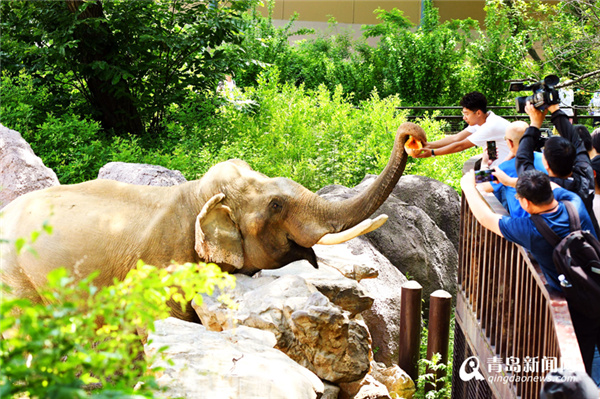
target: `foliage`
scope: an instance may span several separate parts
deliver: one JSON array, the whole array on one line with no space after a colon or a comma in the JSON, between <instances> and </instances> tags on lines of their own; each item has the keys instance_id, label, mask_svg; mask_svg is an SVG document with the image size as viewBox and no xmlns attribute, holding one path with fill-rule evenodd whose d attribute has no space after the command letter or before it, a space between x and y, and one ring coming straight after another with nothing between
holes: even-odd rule
<instances>
[{"instance_id":1,"label":"foliage","mask_svg":"<svg viewBox=\"0 0 600 399\"><path fill-rule=\"evenodd\" d=\"M139 133L137 122L143 122L145 128L158 129L169 105L182 101L190 87L199 92L213 89L219 76L242 58L241 50L232 50L240 41L241 13L249 7L253 0L234 0L226 3L215 0L200 2L185 1L159 2L114 0L97 2L38 2L20 1L2 2L0 9L0 27L2 31L2 47L3 69L15 75L24 67L27 72L45 82L60 86L64 93L75 87L94 108L105 129L125 129L116 133ZM230 49L226 52L220 47L229 43Z\"/></svg>"},{"instance_id":2,"label":"foliage","mask_svg":"<svg viewBox=\"0 0 600 399\"><path fill-rule=\"evenodd\" d=\"M486 0L486 11L485 29L478 32L479 38L469 46L469 56L476 72L476 83L478 87L485 88L488 99L498 104L507 97L506 80L518 78L537 81L549 74L555 74L562 78L562 83L570 79L577 79L587 73L598 70L597 61L600 57L600 40L597 33L600 29L600 4L594 1L584 0L568 0L553 4L536 0ZM577 87L592 92L597 88L600 74L577 83ZM589 98L579 98L580 103L588 104Z\"/></svg>"},{"instance_id":3,"label":"foliage","mask_svg":"<svg viewBox=\"0 0 600 399\"><path fill-rule=\"evenodd\" d=\"M421 332L421 337L420 358L418 364L418 378L416 382L417 390L414 397L416 399L449 399L451 394L451 386L453 371L453 365L452 358L454 350L454 339L455 323L454 310L450 321L449 356L448 364L441 363L441 354L437 353L433 354L432 359L427 359L427 350L428 330L425 326ZM443 384L442 389L433 389L426 393L424 388L426 384L430 384L430 388L435 384L436 388L438 383ZM438 369L444 375L438 379L437 375Z\"/></svg>"},{"instance_id":4,"label":"foliage","mask_svg":"<svg viewBox=\"0 0 600 399\"><path fill-rule=\"evenodd\" d=\"M423 398L428 399L445 399L450 397L451 390L450 385L447 380L450 378L451 374L446 374L438 379L438 372L447 373L448 368L444 363L440 363L441 357L440 353L435 353L430 360L424 358L419 360L419 363L424 365L429 372L424 374L420 374L417 380L417 383L423 390L426 385L437 387L437 383L442 383L445 385L439 390L434 388L423 395Z\"/></svg>"},{"instance_id":5,"label":"foliage","mask_svg":"<svg viewBox=\"0 0 600 399\"><path fill-rule=\"evenodd\" d=\"M413 32L408 26L408 22L400 10L394 9L390 12L380 9L375 10L381 23L375 27L363 27L366 37L380 36L380 41L374 56L376 80L381 82L377 87L383 97L396 93L411 105L445 105L457 102L463 94L468 71L465 67L466 56L465 44L469 36L470 29L474 28L476 22L470 19L449 21L440 24L438 10L432 6L432 2L426 1L424 5L422 24Z\"/></svg>"},{"instance_id":6,"label":"foliage","mask_svg":"<svg viewBox=\"0 0 600 399\"><path fill-rule=\"evenodd\" d=\"M0 324L6 338L0 341L0 396L5 397L25 394L32 398L135 398L152 397L157 387L152 371L144 372L153 359L144 359L139 334L154 330L153 320L168 317L167 299L171 298L182 306L198 293L212 293L215 286L232 286L234 278L224 273L214 264L187 264L160 269L141 263L122 280L112 286L99 288L92 285L97 272L77 283L64 269L53 270L48 276L48 286L41 294L44 303L33 303L28 299L12 299L4 292L1 304L3 317Z\"/></svg>"},{"instance_id":7,"label":"foliage","mask_svg":"<svg viewBox=\"0 0 600 399\"><path fill-rule=\"evenodd\" d=\"M502 0L487 0L485 8L486 13L485 24L485 30L478 29L479 38L471 43L468 47L468 54L474 69L474 80L475 86L485 93L489 104L495 104L500 105L502 100L507 97L507 80L517 76L523 78L519 71L527 55L527 50L532 48L532 44L537 37L533 24L540 24L536 20L528 21L519 14L519 10L529 6L524 2L519 1L507 3ZM545 9L546 5L541 5L537 0L530 7L540 6Z\"/></svg>"},{"instance_id":8,"label":"foliage","mask_svg":"<svg viewBox=\"0 0 600 399\"><path fill-rule=\"evenodd\" d=\"M598 63L600 56L600 38L598 34L600 30L600 5L597 1L589 0L568 0L559 2L553 5L535 2L527 2L523 0L513 1L513 14L522 21L521 26L533 37L540 42L540 46L543 51L543 56L534 63L524 63L525 73L530 77L540 79L550 73L556 74L560 77L574 79L588 72L599 70ZM578 86L588 90L597 89L600 78L597 74L594 78L579 82Z\"/></svg>"},{"instance_id":9,"label":"foliage","mask_svg":"<svg viewBox=\"0 0 600 399\"><path fill-rule=\"evenodd\" d=\"M260 76L258 87L246 89L246 96L255 100L260 105L257 114L247 114L230 106L221 108L222 120L227 121L220 134L216 129L212 136L224 138L220 143L214 143L211 152L216 162L232 158L244 159L255 169L268 175L288 177L314 190L331 183L350 185L356 184L368 173L379 173L387 163L397 126L404 120L403 114L396 112L399 101L395 96L381 100L375 92L371 99L357 108L343 95L340 85L332 94L323 85L314 91L288 84L278 85L278 69L272 68Z\"/></svg>"},{"instance_id":10,"label":"foliage","mask_svg":"<svg viewBox=\"0 0 600 399\"><path fill-rule=\"evenodd\" d=\"M12 129L22 132L27 132L33 129L45 120L47 110L52 106L51 96L47 87L43 86L39 87L35 87L32 77L21 70L18 75L12 77L3 71L1 79L2 85L2 100L0 103L0 113L2 116L2 123L7 126L11 126Z\"/></svg>"},{"instance_id":11,"label":"foliage","mask_svg":"<svg viewBox=\"0 0 600 399\"><path fill-rule=\"evenodd\" d=\"M100 140L96 138L100 129L99 123L80 120L76 115L68 114L58 117L50 114L42 124L31 134L24 135L25 140L32 143L32 148L35 153L43 153L45 165L55 171L60 181L82 182L96 178L98 169L107 163L107 155Z\"/></svg>"},{"instance_id":12,"label":"foliage","mask_svg":"<svg viewBox=\"0 0 600 399\"><path fill-rule=\"evenodd\" d=\"M292 26L298 17L295 13L284 27L277 28L272 25L272 14L274 4L272 0L267 3L270 15L263 17L254 10L246 15L247 26L244 32L244 41L242 45L251 60L246 66L236 71L236 82L245 85L256 85L260 74L267 69L276 66L279 72L279 82L297 85L303 84L305 88L315 90L323 83L330 91L334 91L336 86L341 85L345 94L353 93L351 98L357 103L368 98L375 85L373 74L367 72L372 69L370 63L371 47L363 40L352 40L352 31L345 31L338 34L332 33L338 23L332 18L329 22L329 29L317 34L311 29L292 30ZM298 40L292 45L289 41L291 36L307 35L306 39Z\"/></svg>"},{"instance_id":13,"label":"foliage","mask_svg":"<svg viewBox=\"0 0 600 399\"><path fill-rule=\"evenodd\" d=\"M240 47L244 49L247 58L245 64L238 67L235 72L236 83L242 87L256 84L258 76L267 68L276 65L284 76L292 76L297 68L302 68L301 64L297 62L297 58L289 41L292 36L315 33L313 29L306 29L292 30L293 26L298 17L297 13L293 14L287 24L282 27L275 27L272 22L272 17L275 4L274 0L270 0L265 3L269 14L264 18L258 11L256 6L243 15L243 39Z\"/></svg>"}]
</instances>

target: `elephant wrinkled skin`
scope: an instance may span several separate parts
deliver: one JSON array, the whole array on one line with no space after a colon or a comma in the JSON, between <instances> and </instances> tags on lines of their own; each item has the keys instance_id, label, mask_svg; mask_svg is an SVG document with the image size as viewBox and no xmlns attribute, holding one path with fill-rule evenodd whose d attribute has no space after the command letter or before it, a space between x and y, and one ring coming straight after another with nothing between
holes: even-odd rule
<instances>
[{"instance_id":1,"label":"elephant wrinkled skin","mask_svg":"<svg viewBox=\"0 0 600 399\"><path fill-rule=\"evenodd\" d=\"M232 160L215 165L201 179L170 187L139 186L101 179L73 185L58 186L29 193L14 200L3 211L1 227L0 280L12 287L14 295L39 301L38 289L45 284L48 272L60 266L65 266L76 279L80 279L99 269L101 273L94 283L100 286L111 284L114 278L123 279L139 260L163 268L175 261L179 263L204 261L218 263L225 271L251 274L261 269L273 269L299 259L306 259L316 267L316 257L311 247L317 243L334 244L373 230L383 223L386 219L366 220L386 199L403 173L407 159L404 144L410 135L426 142L425 133L415 124L403 123L398 130L390 160L372 187L353 198L342 201L329 202L291 180L284 178L271 178L252 170L244 161ZM52 235L42 234L34 244L37 255L25 252L17 255L13 241L40 229L46 219L53 228ZM187 313L173 307L173 316L187 320L198 320L190 306Z\"/></svg>"}]
</instances>

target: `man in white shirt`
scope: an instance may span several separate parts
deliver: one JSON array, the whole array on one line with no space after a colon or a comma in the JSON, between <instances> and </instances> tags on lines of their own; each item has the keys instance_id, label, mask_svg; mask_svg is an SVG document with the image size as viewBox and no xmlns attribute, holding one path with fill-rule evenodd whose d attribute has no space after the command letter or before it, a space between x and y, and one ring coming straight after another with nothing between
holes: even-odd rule
<instances>
[{"instance_id":1,"label":"man in white shirt","mask_svg":"<svg viewBox=\"0 0 600 399\"><path fill-rule=\"evenodd\" d=\"M421 158L456 153L475 146L486 148L487 141L496 141L497 158L492 164L493 167L504 161L510 152L508 147L504 139L506 127L511 123L503 118L494 114L492 111L487 111L487 101L484 95L478 92L472 92L465 95L461 100L463 119L469 126L461 132L436 141L426 143L421 152L416 157Z\"/></svg>"},{"instance_id":2,"label":"man in white shirt","mask_svg":"<svg viewBox=\"0 0 600 399\"><path fill-rule=\"evenodd\" d=\"M597 90L593 95L590 101L589 106L590 111L589 114L594 116L593 121L593 126L600 126L600 90Z\"/></svg>"},{"instance_id":3,"label":"man in white shirt","mask_svg":"<svg viewBox=\"0 0 600 399\"><path fill-rule=\"evenodd\" d=\"M574 99L574 91L570 88L560 88L558 91L559 95L560 105L559 103L560 108L569 118L572 123L574 114L572 106Z\"/></svg>"}]
</instances>

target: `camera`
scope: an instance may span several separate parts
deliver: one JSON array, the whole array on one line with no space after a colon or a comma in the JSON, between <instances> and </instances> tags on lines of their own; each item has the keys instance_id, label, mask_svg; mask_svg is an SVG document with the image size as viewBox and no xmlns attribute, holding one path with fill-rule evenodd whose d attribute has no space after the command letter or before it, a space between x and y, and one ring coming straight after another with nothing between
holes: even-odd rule
<instances>
[{"instance_id":1,"label":"camera","mask_svg":"<svg viewBox=\"0 0 600 399\"><path fill-rule=\"evenodd\" d=\"M532 90L533 94L531 96L517 97L515 105L517 113L525 113L525 107L528 100L537 110L544 111L549 105L558 104L560 101L558 91L555 87L559 82L559 78L555 75L548 75L543 80L526 86L523 82L511 82L509 88L510 91L517 91Z\"/></svg>"},{"instance_id":2,"label":"camera","mask_svg":"<svg viewBox=\"0 0 600 399\"><path fill-rule=\"evenodd\" d=\"M491 182L495 180L491 169L483 169L481 170L475 171L475 179L476 183Z\"/></svg>"},{"instance_id":3,"label":"camera","mask_svg":"<svg viewBox=\"0 0 600 399\"><path fill-rule=\"evenodd\" d=\"M489 160L493 161L497 159L496 142L494 141L487 141L487 152Z\"/></svg>"}]
</instances>

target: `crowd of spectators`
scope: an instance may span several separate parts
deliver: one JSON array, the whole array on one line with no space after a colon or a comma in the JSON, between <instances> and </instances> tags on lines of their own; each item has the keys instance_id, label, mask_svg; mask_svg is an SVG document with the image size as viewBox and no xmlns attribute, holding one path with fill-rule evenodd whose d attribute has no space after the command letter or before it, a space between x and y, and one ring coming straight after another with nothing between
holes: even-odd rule
<instances>
[{"instance_id":1,"label":"crowd of spectators","mask_svg":"<svg viewBox=\"0 0 600 399\"><path fill-rule=\"evenodd\" d=\"M571 232L566 201L573 205L581 224L581 229L589 231L597 238L600 234L600 229L596 215L600 215L600 129L596 129L591 135L584 125L573 125L570 115L561 110L561 103L546 106L539 109L528 103L525 109L530 122L518 121L512 123L488 110L485 96L477 91L465 95L461 101L463 117L468 126L461 132L436 141L425 143L421 152L415 157L422 158L450 154L475 146L482 147L482 169L491 168L494 180L477 184L474 172L465 174L461 181L461 187L473 214L483 226L508 240L524 247L538 263L546 278L548 290L561 291L561 283L552 256L554 247L538 230L531 216L538 215L561 239ZM594 363L600 349L600 315L583 312L568 300L569 310L587 373L596 379L596 384L600 385L600 358ZM492 211L478 191L493 192L509 212L509 216L502 216ZM542 124L548 114L556 134L544 139L541 133ZM572 99L568 91L562 91L562 106L570 110ZM496 147L496 157L490 157L487 149ZM600 91L598 97L600 107Z\"/></svg>"}]
</instances>

